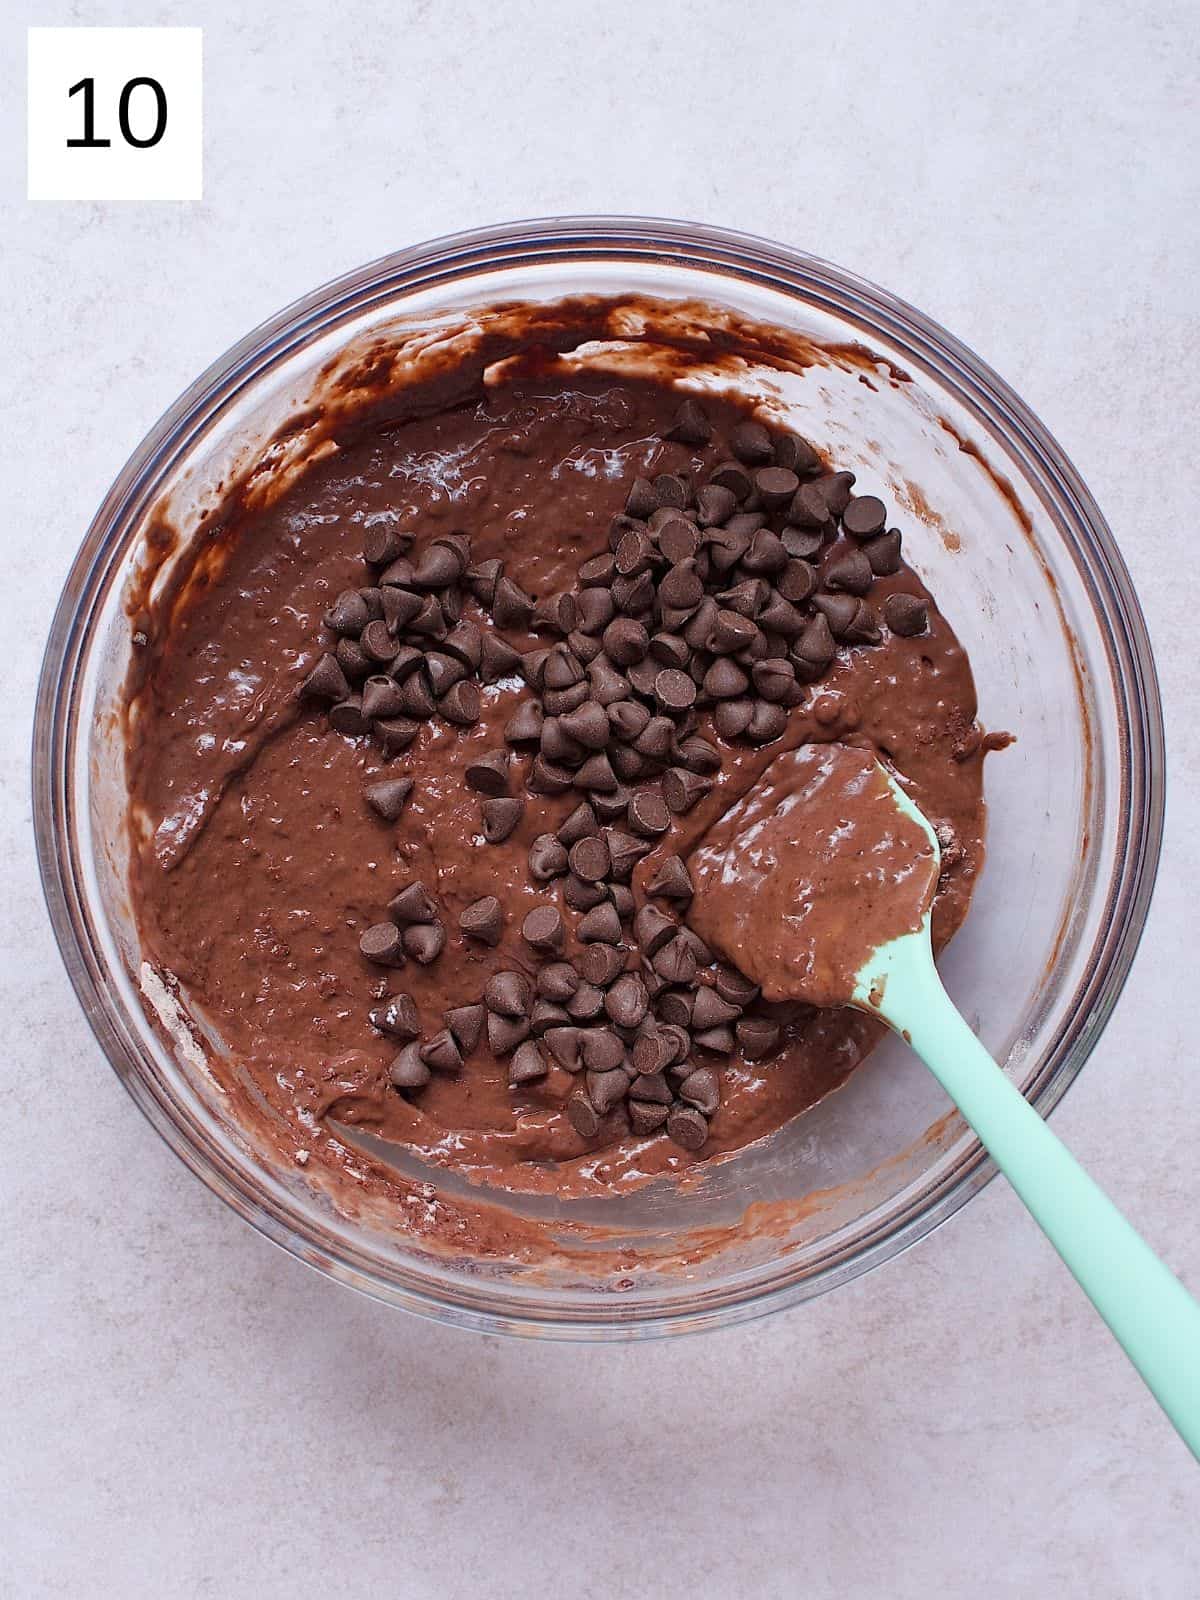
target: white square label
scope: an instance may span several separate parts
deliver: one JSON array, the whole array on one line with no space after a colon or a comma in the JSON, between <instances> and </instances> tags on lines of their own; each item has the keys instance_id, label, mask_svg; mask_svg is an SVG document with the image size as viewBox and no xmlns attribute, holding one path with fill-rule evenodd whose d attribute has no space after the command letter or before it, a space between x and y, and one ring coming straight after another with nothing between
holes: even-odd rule
<instances>
[{"instance_id":1,"label":"white square label","mask_svg":"<svg viewBox=\"0 0 1200 1600\"><path fill-rule=\"evenodd\" d=\"M33 200L199 200L202 196L202 30L198 28L32 27L28 31L28 197Z\"/></svg>"}]
</instances>

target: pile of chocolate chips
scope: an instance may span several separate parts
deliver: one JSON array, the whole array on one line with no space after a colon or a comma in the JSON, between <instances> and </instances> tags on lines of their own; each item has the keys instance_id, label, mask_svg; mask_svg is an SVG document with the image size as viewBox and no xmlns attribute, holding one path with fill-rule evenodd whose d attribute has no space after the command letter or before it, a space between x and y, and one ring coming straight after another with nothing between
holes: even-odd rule
<instances>
[{"instance_id":1,"label":"pile of chocolate chips","mask_svg":"<svg viewBox=\"0 0 1200 1600\"><path fill-rule=\"evenodd\" d=\"M665 1133L688 1151L702 1148L721 1095L716 1063L737 1049L745 1059L763 1059L779 1047L780 1024L759 1009L757 988L715 956L681 920L693 889L682 858L666 856L646 892L678 913L636 902L629 880L636 864L711 787L722 752L697 732L702 711L724 741L765 745L783 735L789 714L844 647L877 645L883 630L915 635L927 627L927 603L915 594L892 593L879 614L869 599L873 582L901 570L901 542L879 498L853 495L854 474L829 471L808 441L745 420L729 440L733 458L716 463L699 484L687 471L635 481L609 530L609 550L581 563L573 590L533 600L492 560L473 564L466 535L438 537L412 562L413 533L372 532L363 554L375 581L339 596L325 620L338 642L310 673L301 692L327 701L330 724L345 735L370 735L387 758L407 748L430 717L467 727L480 717L480 682L522 679L529 690L505 728L505 747L472 757L464 778L481 797L481 831L491 844L510 837L531 796L578 794L579 802L556 832L539 835L529 853L529 875L579 917L572 932L553 898L528 913L520 929L523 967L497 972L478 1001L447 1012L443 1031L422 1042L411 996L395 994L370 1012L371 1025L403 1045L389 1072L394 1088L410 1093L425 1087L433 1071L456 1071L485 1038L494 1056L508 1058L514 1087L545 1077L551 1061L581 1078L565 1105L575 1131L589 1140L621 1108L634 1134ZM363 956L383 968L434 961L446 943L446 929L424 885L407 883L359 942ZM486 896L459 917L462 936L495 947L506 933L500 902ZM702 406L688 399L665 437L703 452L713 432ZM373 782L365 798L385 821L396 822L411 790L410 777ZM548 642L521 654L503 632L534 633ZM463 614L469 596L490 627Z\"/></svg>"}]
</instances>

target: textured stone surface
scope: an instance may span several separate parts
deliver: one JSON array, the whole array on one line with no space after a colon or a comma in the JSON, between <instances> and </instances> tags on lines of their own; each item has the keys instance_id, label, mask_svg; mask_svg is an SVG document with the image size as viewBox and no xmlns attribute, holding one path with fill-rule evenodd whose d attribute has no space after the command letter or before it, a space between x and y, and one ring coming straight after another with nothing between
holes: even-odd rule
<instances>
[{"instance_id":1,"label":"textured stone surface","mask_svg":"<svg viewBox=\"0 0 1200 1600\"><path fill-rule=\"evenodd\" d=\"M6 577L0 595L11 654L0 712L0 976L5 1008L0 1333L6 1377L0 1449L0 1596L255 1597L331 1592L504 1597L569 1589L580 1600L671 1594L913 1600L932 1594L1174 1600L1194 1592L1197 1477L1185 1451L1003 1183L898 1262L809 1307L704 1340L583 1351L446 1333L343 1292L268 1246L207 1193L159 1143L109 1072L71 997L40 902L30 842L27 750L37 650L77 541L108 483L148 425L202 367L269 312L332 275L398 245L504 217L602 209L697 217L779 237L875 278L945 322L1011 380L1063 441L1111 519L1160 640L1195 610L1197 141L1195 18L1185 0L1019 13L995 4L709 5L370 4L155 2L136 11L101 1L37 14L36 21L204 23L206 30L206 201L193 206L27 206L23 170L24 38L14 15L0 29L0 212ZM1163 869L1145 943L1117 1014L1054 1125L1178 1270L1200 1287L1193 994L1177 989L1200 895L1195 659L1175 647L1162 658L1174 786Z\"/></svg>"}]
</instances>

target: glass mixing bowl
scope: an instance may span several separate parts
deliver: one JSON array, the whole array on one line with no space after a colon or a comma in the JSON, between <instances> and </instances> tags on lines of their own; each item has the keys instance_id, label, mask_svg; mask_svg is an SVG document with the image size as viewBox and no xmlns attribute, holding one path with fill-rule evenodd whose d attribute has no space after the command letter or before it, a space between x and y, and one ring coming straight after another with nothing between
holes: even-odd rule
<instances>
[{"instance_id":1,"label":"glass mixing bowl","mask_svg":"<svg viewBox=\"0 0 1200 1600\"><path fill-rule=\"evenodd\" d=\"M989 856L970 917L942 962L949 989L991 1051L1041 1112L1049 1112L1080 1069L1112 1011L1142 930L1158 857L1163 803L1162 717L1147 633L1129 578L1100 512L1061 449L1007 385L939 326L875 286L812 257L760 240L693 225L625 219L564 219L480 230L402 251L324 287L257 329L204 374L156 425L118 476L85 538L52 624L36 711L34 762L37 843L50 913L70 975L98 1039L138 1106L189 1167L262 1233L329 1275L394 1304L477 1329L616 1339L731 1323L819 1294L898 1254L976 1194L993 1172L980 1146L927 1071L895 1040L887 1040L839 1091L788 1127L712 1169L689 1193L654 1186L614 1201L571 1206L494 1195L533 1218L550 1242L591 1224L591 1242L532 1263L435 1255L416 1246L392 1220L339 1211L301 1169L281 1170L231 1122L169 988L142 967L125 887L124 776L117 710L132 634L121 600L144 558L148 513L165 504L179 527L302 406L320 371L355 347L428 324L433 339L471 328L477 307L595 293L698 302L807 337L839 355L798 374L746 370L744 384L898 507L909 559L929 584L971 655L984 725L1017 733L1015 746L988 761ZM452 1176L429 1169L434 1192L450 1192Z\"/></svg>"}]
</instances>

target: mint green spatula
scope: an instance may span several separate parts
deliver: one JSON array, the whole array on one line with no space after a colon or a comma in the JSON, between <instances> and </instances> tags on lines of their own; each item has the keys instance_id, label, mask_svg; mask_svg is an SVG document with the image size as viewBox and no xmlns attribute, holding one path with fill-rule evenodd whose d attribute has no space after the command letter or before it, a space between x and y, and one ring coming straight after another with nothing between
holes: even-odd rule
<instances>
[{"instance_id":1,"label":"mint green spatula","mask_svg":"<svg viewBox=\"0 0 1200 1600\"><path fill-rule=\"evenodd\" d=\"M825 745L787 753L765 772L762 794L738 803L693 857L700 930L763 987L767 998L816 999L818 1004L847 1003L882 1019L911 1045L950 1095L1109 1327L1190 1449L1200 1460L1200 1307L1057 1138L981 1045L948 996L934 966L930 934L932 901L940 869L940 849L934 828L889 771L863 751ZM851 994L813 993L808 987L820 978L820 946L807 943L821 904L845 905L850 930L887 925L889 886L898 884L910 911L907 931L877 946L857 970ZM835 791L834 809L819 813L822 796L834 790L839 758L852 769L848 785ZM873 827L855 832L863 805L875 806ZM766 907L766 920L747 909L756 900Z\"/></svg>"}]
</instances>

